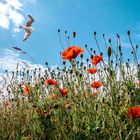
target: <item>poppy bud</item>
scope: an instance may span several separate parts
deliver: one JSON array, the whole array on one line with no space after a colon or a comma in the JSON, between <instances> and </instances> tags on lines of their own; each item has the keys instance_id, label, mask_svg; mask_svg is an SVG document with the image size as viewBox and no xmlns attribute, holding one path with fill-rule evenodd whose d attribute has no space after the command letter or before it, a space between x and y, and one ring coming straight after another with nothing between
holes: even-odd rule
<instances>
[{"instance_id":1,"label":"poppy bud","mask_svg":"<svg viewBox=\"0 0 140 140\"><path fill-rule=\"evenodd\" d=\"M77 37L76 36L76 32L73 32L73 38Z\"/></svg>"},{"instance_id":2,"label":"poppy bud","mask_svg":"<svg viewBox=\"0 0 140 140\"><path fill-rule=\"evenodd\" d=\"M65 34L67 34L67 31L65 31Z\"/></svg>"},{"instance_id":3,"label":"poppy bud","mask_svg":"<svg viewBox=\"0 0 140 140\"><path fill-rule=\"evenodd\" d=\"M63 69L61 70L64 72L67 70Z\"/></svg>"},{"instance_id":4,"label":"poppy bud","mask_svg":"<svg viewBox=\"0 0 140 140\"><path fill-rule=\"evenodd\" d=\"M96 36L96 32L94 32L94 36Z\"/></svg>"},{"instance_id":5,"label":"poppy bud","mask_svg":"<svg viewBox=\"0 0 140 140\"><path fill-rule=\"evenodd\" d=\"M96 52L96 50L94 50L94 55Z\"/></svg>"},{"instance_id":6,"label":"poppy bud","mask_svg":"<svg viewBox=\"0 0 140 140\"><path fill-rule=\"evenodd\" d=\"M89 67L91 67L91 64L89 64Z\"/></svg>"},{"instance_id":7,"label":"poppy bud","mask_svg":"<svg viewBox=\"0 0 140 140\"><path fill-rule=\"evenodd\" d=\"M82 77L82 73L81 74L80 72L79 77Z\"/></svg>"},{"instance_id":8,"label":"poppy bud","mask_svg":"<svg viewBox=\"0 0 140 140\"><path fill-rule=\"evenodd\" d=\"M86 43L85 48L87 48L87 44Z\"/></svg>"},{"instance_id":9,"label":"poppy bud","mask_svg":"<svg viewBox=\"0 0 140 140\"><path fill-rule=\"evenodd\" d=\"M101 51L100 55L103 56L103 53Z\"/></svg>"},{"instance_id":10,"label":"poppy bud","mask_svg":"<svg viewBox=\"0 0 140 140\"><path fill-rule=\"evenodd\" d=\"M70 74L74 73L73 72L72 68L70 71Z\"/></svg>"},{"instance_id":11,"label":"poppy bud","mask_svg":"<svg viewBox=\"0 0 140 140\"><path fill-rule=\"evenodd\" d=\"M80 64L81 68L83 66L83 62L81 62Z\"/></svg>"},{"instance_id":12,"label":"poppy bud","mask_svg":"<svg viewBox=\"0 0 140 140\"><path fill-rule=\"evenodd\" d=\"M135 53L133 52L135 51L131 51L131 54Z\"/></svg>"},{"instance_id":13,"label":"poppy bud","mask_svg":"<svg viewBox=\"0 0 140 140\"><path fill-rule=\"evenodd\" d=\"M89 60L87 57L86 61L88 62Z\"/></svg>"},{"instance_id":14,"label":"poppy bud","mask_svg":"<svg viewBox=\"0 0 140 140\"><path fill-rule=\"evenodd\" d=\"M117 34L117 37L120 38L120 36L121 35Z\"/></svg>"},{"instance_id":15,"label":"poppy bud","mask_svg":"<svg viewBox=\"0 0 140 140\"><path fill-rule=\"evenodd\" d=\"M105 35L106 34L103 34L103 38Z\"/></svg>"},{"instance_id":16,"label":"poppy bud","mask_svg":"<svg viewBox=\"0 0 140 140\"><path fill-rule=\"evenodd\" d=\"M111 47L108 47L107 49L107 53L110 58L112 51Z\"/></svg>"},{"instance_id":17,"label":"poppy bud","mask_svg":"<svg viewBox=\"0 0 140 140\"><path fill-rule=\"evenodd\" d=\"M66 61L63 61L63 65L67 64L66 63Z\"/></svg>"},{"instance_id":18,"label":"poppy bud","mask_svg":"<svg viewBox=\"0 0 140 140\"><path fill-rule=\"evenodd\" d=\"M86 66L84 66L84 70L86 70Z\"/></svg>"},{"instance_id":19,"label":"poppy bud","mask_svg":"<svg viewBox=\"0 0 140 140\"><path fill-rule=\"evenodd\" d=\"M109 43L111 43L111 39L109 39Z\"/></svg>"},{"instance_id":20,"label":"poppy bud","mask_svg":"<svg viewBox=\"0 0 140 140\"><path fill-rule=\"evenodd\" d=\"M136 49L138 49L138 45L136 45Z\"/></svg>"},{"instance_id":21,"label":"poppy bud","mask_svg":"<svg viewBox=\"0 0 140 140\"><path fill-rule=\"evenodd\" d=\"M77 61L77 66L79 63L79 61Z\"/></svg>"},{"instance_id":22,"label":"poppy bud","mask_svg":"<svg viewBox=\"0 0 140 140\"><path fill-rule=\"evenodd\" d=\"M58 34L60 31L60 29L58 29Z\"/></svg>"},{"instance_id":23,"label":"poppy bud","mask_svg":"<svg viewBox=\"0 0 140 140\"><path fill-rule=\"evenodd\" d=\"M121 46L119 44L119 51L121 51Z\"/></svg>"},{"instance_id":24,"label":"poppy bud","mask_svg":"<svg viewBox=\"0 0 140 140\"><path fill-rule=\"evenodd\" d=\"M81 54L80 57L83 58L83 54Z\"/></svg>"},{"instance_id":25,"label":"poppy bud","mask_svg":"<svg viewBox=\"0 0 140 140\"><path fill-rule=\"evenodd\" d=\"M130 31L128 29L127 34L130 35Z\"/></svg>"},{"instance_id":26,"label":"poppy bud","mask_svg":"<svg viewBox=\"0 0 140 140\"><path fill-rule=\"evenodd\" d=\"M91 47L90 49L91 53L93 49Z\"/></svg>"}]
</instances>

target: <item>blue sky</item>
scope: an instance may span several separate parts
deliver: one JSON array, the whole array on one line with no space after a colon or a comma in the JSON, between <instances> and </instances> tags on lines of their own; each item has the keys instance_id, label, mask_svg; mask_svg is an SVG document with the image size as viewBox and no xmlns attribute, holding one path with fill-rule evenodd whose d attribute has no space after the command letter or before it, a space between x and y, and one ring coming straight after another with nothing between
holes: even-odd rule
<instances>
[{"instance_id":1,"label":"blue sky","mask_svg":"<svg viewBox=\"0 0 140 140\"><path fill-rule=\"evenodd\" d=\"M89 47L93 47L93 49L97 49L93 37L93 32L96 31L99 44L102 49L101 49L105 54L105 48L104 43L102 38L102 34L105 33L107 38L112 38L112 41L115 41L115 36L118 32L121 36L121 38L124 45L123 50L125 50L125 58L129 57L130 51L131 50L128 41L126 32L129 30L132 32L132 37L135 44L138 44L140 40L140 14L140 7L139 9L140 1L138 0L77 0L0 0L0 3L3 4L3 8L7 3L12 7L8 1L12 1L18 6L11 8L11 12L13 9L19 14L17 15L13 13L8 22L10 24L4 27L2 17L7 16L5 13L0 14L0 60L3 61L5 60L1 58L3 58L6 50L14 46L19 47L24 50L28 52L36 61L38 63L42 65L47 61L51 65L60 65L60 57L59 53L62 49L58 37L57 29L61 29L62 40L66 49L67 48L64 36L64 32L66 29L71 36L72 31L77 31L77 36L75 45L81 46L83 49L86 43ZM19 24L24 24L28 19L27 14L33 15L35 22L33 26L36 31L33 33L27 41L23 43L22 40L24 33L22 30L18 30ZM29 57L21 55L17 56L24 60L31 61ZM89 56L85 53L87 58ZM1 9L2 4L0 8Z\"/></svg>"}]
</instances>

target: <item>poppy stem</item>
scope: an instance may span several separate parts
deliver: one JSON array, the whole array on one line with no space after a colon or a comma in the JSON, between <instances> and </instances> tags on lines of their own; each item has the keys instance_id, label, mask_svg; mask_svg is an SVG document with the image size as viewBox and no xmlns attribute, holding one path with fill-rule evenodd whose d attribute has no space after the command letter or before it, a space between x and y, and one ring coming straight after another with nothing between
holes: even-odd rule
<instances>
[{"instance_id":1,"label":"poppy stem","mask_svg":"<svg viewBox=\"0 0 140 140\"><path fill-rule=\"evenodd\" d=\"M96 34L94 34L94 38L98 49L99 53L101 53L100 49L96 36Z\"/></svg>"},{"instance_id":2,"label":"poppy stem","mask_svg":"<svg viewBox=\"0 0 140 140\"><path fill-rule=\"evenodd\" d=\"M61 31L58 31L58 35L61 46L64 51L64 49L63 44L61 39L60 32Z\"/></svg>"},{"instance_id":3,"label":"poppy stem","mask_svg":"<svg viewBox=\"0 0 140 140\"><path fill-rule=\"evenodd\" d=\"M103 34L103 37L105 44L107 50L107 44L105 36L105 34Z\"/></svg>"},{"instance_id":4,"label":"poppy stem","mask_svg":"<svg viewBox=\"0 0 140 140\"><path fill-rule=\"evenodd\" d=\"M69 46L68 42L67 31L65 31L65 33L66 45Z\"/></svg>"},{"instance_id":5,"label":"poppy stem","mask_svg":"<svg viewBox=\"0 0 140 140\"><path fill-rule=\"evenodd\" d=\"M36 64L37 64L38 68L39 67L35 59L30 55L27 53L25 54Z\"/></svg>"},{"instance_id":6,"label":"poppy stem","mask_svg":"<svg viewBox=\"0 0 140 140\"><path fill-rule=\"evenodd\" d=\"M68 41L68 46L70 46L70 37L69 36L67 37Z\"/></svg>"},{"instance_id":7,"label":"poppy stem","mask_svg":"<svg viewBox=\"0 0 140 140\"><path fill-rule=\"evenodd\" d=\"M61 53L62 54L60 51L60 67L62 63Z\"/></svg>"},{"instance_id":8,"label":"poppy stem","mask_svg":"<svg viewBox=\"0 0 140 140\"><path fill-rule=\"evenodd\" d=\"M75 44L76 32L73 32L73 46Z\"/></svg>"},{"instance_id":9,"label":"poppy stem","mask_svg":"<svg viewBox=\"0 0 140 140\"><path fill-rule=\"evenodd\" d=\"M87 45L86 43L85 47L89 54L89 55L93 55L92 54L89 50L87 46Z\"/></svg>"},{"instance_id":10,"label":"poppy stem","mask_svg":"<svg viewBox=\"0 0 140 140\"><path fill-rule=\"evenodd\" d=\"M75 43L75 38L73 38L73 46Z\"/></svg>"},{"instance_id":11,"label":"poppy stem","mask_svg":"<svg viewBox=\"0 0 140 140\"><path fill-rule=\"evenodd\" d=\"M138 62L135 49L132 42L130 35L130 34L129 32L128 36L132 49L134 53L134 60L136 63L138 68Z\"/></svg>"},{"instance_id":12,"label":"poppy stem","mask_svg":"<svg viewBox=\"0 0 140 140\"><path fill-rule=\"evenodd\" d=\"M119 50L119 45L121 45L120 42L120 37L117 33L117 38L116 42L117 46L116 51L117 56L116 57L116 62L118 62L118 58ZM116 69L116 68L115 67L115 69Z\"/></svg>"}]
</instances>

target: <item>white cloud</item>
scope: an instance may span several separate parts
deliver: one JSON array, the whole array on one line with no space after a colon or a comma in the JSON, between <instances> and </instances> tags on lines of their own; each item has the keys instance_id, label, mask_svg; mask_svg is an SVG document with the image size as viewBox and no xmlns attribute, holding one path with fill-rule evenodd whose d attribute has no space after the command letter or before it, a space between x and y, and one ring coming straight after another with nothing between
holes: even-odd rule
<instances>
[{"instance_id":1,"label":"white cloud","mask_svg":"<svg viewBox=\"0 0 140 140\"><path fill-rule=\"evenodd\" d=\"M17 67L17 63L18 65L18 70L20 70L24 68L29 68L31 69L38 68L38 67L42 69L43 71L45 68L45 67L39 64L32 64L30 61L26 60L20 58L19 54L14 52L14 51L7 49L5 49L3 53L0 57L0 70L2 71L6 70L11 71L16 71Z\"/></svg>"},{"instance_id":2,"label":"white cloud","mask_svg":"<svg viewBox=\"0 0 140 140\"><path fill-rule=\"evenodd\" d=\"M2 27L6 29L10 28L9 27L9 21L8 17L7 17L4 15L0 15L0 27Z\"/></svg>"},{"instance_id":3,"label":"white cloud","mask_svg":"<svg viewBox=\"0 0 140 140\"><path fill-rule=\"evenodd\" d=\"M0 27L5 29L9 29L9 28L12 22L12 25L14 25L13 31L16 32L20 31L19 30L19 25L21 25L23 23L24 19L23 15L20 13L22 12L26 2L26 6L29 3L35 3L36 0L24 0L24 3L20 1L23 1L21 0L1 0L0 3Z\"/></svg>"},{"instance_id":4,"label":"white cloud","mask_svg":"<svg viewBox=\"0 0 140 140\"><path fill-rule=\"evenodd\" d=\"M23 22L24 18L20 12L22 7L22 3L18 0L2 0L4 1L0 2L0 27L1 27L5 29L9 29L11 23L13 23L14 27L14 31L19 31L17 30L16 30L21 23Z\"/></svg>"},{"instance_id":5,"label":"white cloud","mask_svg":"<svg viewBox=\"0 0 140 140\"><path fill-rule=\"evenodd\" d=\"M11 7L12 7L17 10L20 10L22 6L21 2L18 0L5 0L8 6L9 5Z\"/></svg>"}]
</instances>

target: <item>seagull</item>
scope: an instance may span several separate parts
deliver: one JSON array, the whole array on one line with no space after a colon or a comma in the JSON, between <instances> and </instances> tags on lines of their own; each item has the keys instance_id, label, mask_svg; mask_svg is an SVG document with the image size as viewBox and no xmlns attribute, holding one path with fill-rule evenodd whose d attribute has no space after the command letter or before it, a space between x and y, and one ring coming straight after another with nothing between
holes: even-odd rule
<instances>
[{"instance_id":1,"label":"seagull","mask_svg":"<svg viewBox=\"0 0 140 140\"><path fill-rule=\"evenodd\" d=\"M28 39L29 36L31 35L32 31L35 31L33 27L32 26L32 22L33 24L34 20L32 16L28 15L29 19L29 21L23 26L21 26L19 27L25 31L25 34L23 38L23 42Z\"/></svg>"}]
</instances>

